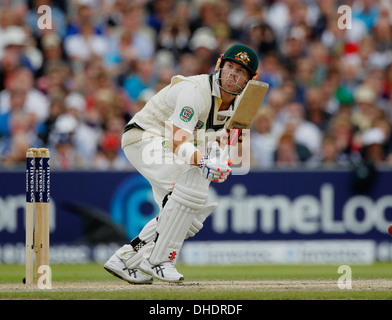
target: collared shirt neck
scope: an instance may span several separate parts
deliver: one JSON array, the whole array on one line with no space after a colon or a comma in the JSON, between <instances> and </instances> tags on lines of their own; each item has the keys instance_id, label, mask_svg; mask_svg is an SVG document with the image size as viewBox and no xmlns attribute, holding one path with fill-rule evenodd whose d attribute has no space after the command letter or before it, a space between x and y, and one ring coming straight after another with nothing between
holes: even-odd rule
<instances>
[{"instance_id":1,"label":"collared shirt neck","mask_svg":"<svg viewBox=\"0 0 392 320\"><path fill-rule=\"evenodd\" d=\"M218 79L219 73L217 72L213 74L212 81L212 95L220 99L221 97L220 89L218 83L219 80Z\"/></svg>"},{"instance_id":2,"label":"collared shirt neck","mask_svg":"<svg viewBox=\"0 0 392 320\"><path fill-rule=\"evenodd\" d=\"M221 121L225 122L229 116L230 117L231 117L234 111L234 100L233 102L228 110L223 110L219 111L219 109L222 103L221 94L220 88L218 84L219 79L218 81L219 72L213 74L212 81L212 95L214 102L213 107L215 111L214 110L215 117L215 121Z\"/></svg>"}]
</instances>

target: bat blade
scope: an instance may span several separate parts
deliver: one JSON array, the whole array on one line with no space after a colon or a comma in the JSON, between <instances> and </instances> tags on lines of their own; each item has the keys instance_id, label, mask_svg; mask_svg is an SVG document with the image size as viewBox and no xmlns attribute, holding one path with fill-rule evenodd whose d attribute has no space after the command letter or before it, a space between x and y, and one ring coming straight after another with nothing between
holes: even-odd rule
<instances>
[{"instance_id":1,"label":"bat blade","mask_svg":"<svg viewBox=\"0 0 392 320\"><path fill-rule=\"evenodd\" d=\"M255 80L250 80L239 98L235 104L233 115L227 123L225 127L227 134L227 141L222 154L221 161L227 158L229 151L228 145L235 146L240 139L242 139L242 130L249 129L254 118L269 88L269 84L267 83Z\"/></svg>"},{"instance_id":2,"label":"bat blade","mask_svg":"<svg viewBox=\"0 0 392 320\"><path fill-rule=\"evenodd\" d=\"M255 115L269 88L269 84L267 83L255 80L250 80L236 103L234 107L234 112L231 118L227 124L226 129L249 129Z\"/></svg>"}]
</instances>

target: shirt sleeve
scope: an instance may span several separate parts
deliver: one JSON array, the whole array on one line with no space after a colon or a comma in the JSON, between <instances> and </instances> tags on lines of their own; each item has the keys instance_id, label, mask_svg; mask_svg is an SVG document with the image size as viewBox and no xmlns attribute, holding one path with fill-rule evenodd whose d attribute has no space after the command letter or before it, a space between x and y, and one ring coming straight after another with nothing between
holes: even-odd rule
<instances>
[{"instance_id":1,"label":"shirt sleeve","mask_svg":"<svg viewBox=\"0 0 392 320\"><path fill-rule=\"evenodd\" d=\"M167 97L167 101L170 105L174 105L174 111L172 115L169 119L174 125L192 134L196 125L198 121L199 116L203 110L203 104L200 90L192 83L188 81L183 81L170 88Z\"/></svg>"}]
</instances>

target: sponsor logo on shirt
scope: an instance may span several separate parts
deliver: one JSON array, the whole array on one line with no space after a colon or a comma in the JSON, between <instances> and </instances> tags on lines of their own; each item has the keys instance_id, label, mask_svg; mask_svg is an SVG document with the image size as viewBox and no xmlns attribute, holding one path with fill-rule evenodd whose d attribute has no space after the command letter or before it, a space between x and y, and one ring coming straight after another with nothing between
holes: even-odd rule
<instances>
[{"instance_id":1,"label":"sponsor logo on shirt","mask_svg":"<svg viewBox=\"0 0 392 320\"><path fill-rule=\"evenodd\" d=\"M180 119L185 122L189 122L192 118L194 114L194 110L190 107L189 106L185 106L181 111L180 115Z\"/></svg>"}]
</instances>

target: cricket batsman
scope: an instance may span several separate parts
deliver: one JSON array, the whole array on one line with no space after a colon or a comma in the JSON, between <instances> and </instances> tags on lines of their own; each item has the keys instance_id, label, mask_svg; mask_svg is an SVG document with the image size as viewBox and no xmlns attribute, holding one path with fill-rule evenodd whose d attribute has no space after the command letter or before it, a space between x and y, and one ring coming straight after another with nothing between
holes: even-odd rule
<instances>
[{"instance_id":1,"label":"cricket batsman","mask_svg":"<svg viewBox=\"0 0 392 320\"><path fill-rule=\"evenodd\" d=\"M197 146L193 135L201 130L214 131L222 130L229 119L236 98L245 87L249 80L256 77L258 66L258 55L249 47L242 44L234 44L218 59L214 73L209 75L205 74L188 77L174 76L169 84L148 101L142 110L137 113L125 127L122 139L122 148L129 162L150 182L155 200L160 209L159 214L145 225L137 237L117 250L103 266L107 271L129 283L152 283L153 277L168 282L183 282L185 277L176 270L175 263L185 239L193 236L203 227L203 223L210 213L216 209L217 203L205 205L210 182L223 183L231 173L230 160L217 157L222 152L218 143L210 143L210 152Z\"/></svg>"}]
</instances>

